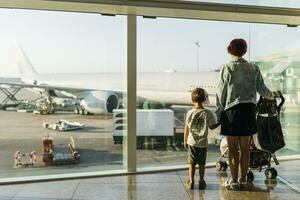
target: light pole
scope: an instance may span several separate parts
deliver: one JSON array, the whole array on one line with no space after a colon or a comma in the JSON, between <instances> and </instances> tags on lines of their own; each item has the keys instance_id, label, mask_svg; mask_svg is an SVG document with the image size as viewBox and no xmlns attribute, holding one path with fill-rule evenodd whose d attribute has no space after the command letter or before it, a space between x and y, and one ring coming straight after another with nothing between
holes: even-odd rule
<instances>
[{"instance_id":1,"label":"light pole","mask_svg":"<svg viewBox=\"0 0 300 200\"><path fill-rule=\"evenodd\" d=\"M249 23L248 37L248 62L250 62L250 53L251 55L250 47L251 43L250 45L251 39L251 26Z\"/></svg>"},{"instance_id":2,"label":"light pole","mask_svg":"<svg viewBox=\"0 0 300 200\"><path fill-rule=\"evenodd\" d=\"M197 47L197 72L199 72L199 51L200 45L199 41L195 41L194 43Z\"/></svg>"}]
</instances>

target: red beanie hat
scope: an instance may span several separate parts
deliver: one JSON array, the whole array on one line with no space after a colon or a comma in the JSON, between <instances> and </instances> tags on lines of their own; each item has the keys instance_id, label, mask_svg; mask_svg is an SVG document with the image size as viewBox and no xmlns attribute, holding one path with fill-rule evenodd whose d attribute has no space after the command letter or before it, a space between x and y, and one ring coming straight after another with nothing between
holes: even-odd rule
<instances>
[{"instance_id":1,"label":"red beanie hat","mask_svg":"<svg viewBox=\"0 0 300 200\"><path fill-rule=\"evenodd\" d=\"M247 51L247 42L243 39L233 39L230 43L228 47L227 46L228 53L229 53L236 56L243 56Z\"/></svg>"}]
</instances>

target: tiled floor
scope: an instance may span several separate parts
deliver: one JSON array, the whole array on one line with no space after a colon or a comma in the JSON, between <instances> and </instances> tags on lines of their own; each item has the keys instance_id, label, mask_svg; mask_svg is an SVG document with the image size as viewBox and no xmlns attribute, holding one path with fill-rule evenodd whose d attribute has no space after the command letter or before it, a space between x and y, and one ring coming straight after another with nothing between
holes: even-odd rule
<instances>
[{"instance_id":1,"label":"tiled floor","mask_svg":"<svg viewBox=\"0 0 300 200\"><path fill-rule=\"evenodd\" d=\"M165 200L172 199L210 199L214 200L218 199L239 200L254 200L267 199L282 200L280 199L296 200L300 200L300 174L298 171L300 168L300 160L296 161L289 161L283 162L277 167L279 175L276 181L269 182L266 186L264 172L254 172L255 177L254 181L254 185L246 190L240 191L230 191L225 189L221 185L227 177L227 173L217 174L215 168L210 168L206 170L206 176L207 188L204 190L193 189L195 190L187 190L184 185L187 179L187 171L182 171L126 176L109 177L63 181L25 184L0 186L0 200L62 200L69 199L84 200L103 199L107 200L114 199L133 199L144 200L161 199Z\"/></svg>"}]
</instances>

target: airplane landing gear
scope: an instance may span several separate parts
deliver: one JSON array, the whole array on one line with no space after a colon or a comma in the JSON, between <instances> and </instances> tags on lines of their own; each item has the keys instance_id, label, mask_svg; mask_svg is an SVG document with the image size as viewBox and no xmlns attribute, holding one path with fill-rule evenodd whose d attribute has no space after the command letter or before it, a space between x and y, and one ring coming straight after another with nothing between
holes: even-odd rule
<instances>
[{"instance_id":1,"label":"airplane landing gear","mask_svg":"<svg viewBox=\"0 0 300 200\"><path fill-rule=\"evenodd\" d=\"M89 115L92 113L90 113L86 110L82 108L75 108L74 111L75 114L82 115Z\"/></svg>"}]
</instances>

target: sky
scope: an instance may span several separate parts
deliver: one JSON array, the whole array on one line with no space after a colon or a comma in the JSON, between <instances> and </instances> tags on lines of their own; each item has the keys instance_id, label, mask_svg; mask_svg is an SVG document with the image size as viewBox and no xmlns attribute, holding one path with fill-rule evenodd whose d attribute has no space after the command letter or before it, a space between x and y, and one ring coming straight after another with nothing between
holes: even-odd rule
<instances>
[{"instance_id":1,"label":"sky","mask_svg":"<svg viewBox=\"0 0 300 200\"><path fill-rule=\"evenodd\" d=\"M18 77L16 52L14 41L19 43L36 69L40 73L91 73L114 72L126 72L127 28L125 16L103 16L96 14L61 12L11 9L0 9L0 77ZM231 40L235 38L243 38L250 42L250 60L255 61L256 57L295 50L300 50L300 28L292 28L281 25L251 24L247 23L227 22L165 18L149 19L138 17L138 72L151 72L172 70L193 72L197 70L197 58L199 58L199 69L203 71L218 69L221 65L229 61L226 48ZM197 52L196 40L200 44L198 57ZM245 58L249 59L248 53Z\"/></svg>"}]
</instances>

